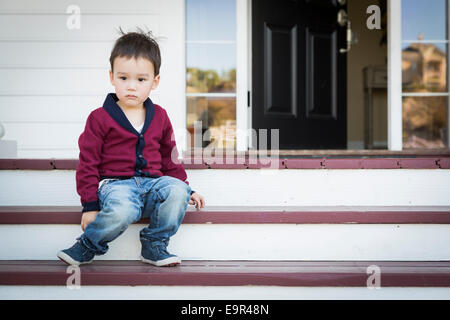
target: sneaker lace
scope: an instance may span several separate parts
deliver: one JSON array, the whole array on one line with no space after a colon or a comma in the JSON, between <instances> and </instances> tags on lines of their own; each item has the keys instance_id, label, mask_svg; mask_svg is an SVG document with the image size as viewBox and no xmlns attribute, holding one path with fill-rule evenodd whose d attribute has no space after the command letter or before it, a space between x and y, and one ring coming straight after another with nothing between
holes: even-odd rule
<instances>
[{"instance_id":1,"label":"sneaker lace","mask_svg":"<svg viewBox=\"0 0 450 320\"><path fill-rule=\"evenodd\" d=\"M159 242L161 243L156 243L155 246L158 250L160 253L164 253L168 255L169 254L167 250L167 245L163 242Z\"/></svg>"}]
</instances>

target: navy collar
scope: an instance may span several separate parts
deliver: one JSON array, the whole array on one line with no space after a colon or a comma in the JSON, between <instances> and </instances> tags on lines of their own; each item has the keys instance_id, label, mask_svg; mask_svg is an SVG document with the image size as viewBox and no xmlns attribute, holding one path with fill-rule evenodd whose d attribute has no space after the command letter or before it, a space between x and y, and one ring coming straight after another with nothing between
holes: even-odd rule
<instances>
[{"instance_id":1,"label":"navy collar","mask_svg":"<svg viewBox=\"0 0 450 320\"><path fill-rule=\"evenodd\" d=\"M109 93L106 98L104 102L103 107L107 112L117 123L128 131L137 135L138 136L140 135L129 121L124 113L117 103L119 99L115 93ZM146 108L146 113L144 125L140 134L144 134L151 123L153 119L155 108L149 97L143 102L145 110Z\"/></svg>"}]
</instances>

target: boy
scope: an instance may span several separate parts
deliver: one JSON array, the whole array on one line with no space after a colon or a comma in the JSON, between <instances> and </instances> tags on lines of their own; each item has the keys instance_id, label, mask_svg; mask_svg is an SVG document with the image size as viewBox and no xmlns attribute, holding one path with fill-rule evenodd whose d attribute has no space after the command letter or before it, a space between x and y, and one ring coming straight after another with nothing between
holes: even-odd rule
<instances>
[{"instance_id":1,"label":"boy","mask_svg":"<svg viewBox=\"0 0 450 320\"><path fill-rule=\"evenodd\" d=\"M173 131L171 123L165 110L151 101L148 94L158 86L160 79L159 71L161 62L159 46L151 36L142 32L125 33L121 30L122 35L116 42L110 56L110 80L115 89L115 93L108 93L103 106L91 112L87 120L84 132L79 137L79 163L76 173L77 190L83 206L81 224L83 233L71 248L58 252L57 256L63 261L74 266L91 262L96 255L106 254L108 247L107 243L115 239L127 229L130 224L144 217L150 217L150 225L140 231L141 251L141 261L158 266L174 266L180 264L181 258L167 252L167 247L170 237L176 233L183 219L188 204L195 204L197 209L203 208L205 204L203 197L191 190L182 164L175 164L171 159L178 160L178 154L175 143L172 138Z\"/></svg>"}]
</instances>

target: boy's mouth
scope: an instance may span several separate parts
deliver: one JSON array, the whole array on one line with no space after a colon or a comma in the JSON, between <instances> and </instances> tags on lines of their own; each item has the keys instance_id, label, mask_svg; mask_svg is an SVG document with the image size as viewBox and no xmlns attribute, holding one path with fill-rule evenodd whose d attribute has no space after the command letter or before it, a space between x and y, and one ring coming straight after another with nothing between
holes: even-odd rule
<instances>
[{"instance_id":1,"label":"boy's mouth","mask_svg":"<svg viewBox=\"0 0 450 320\"><path fill-rule=\"evenodd\" d=\"M127 95L126 97L131 99L135 99L138 97L133 95L132 95Z\"/></svg>"}]
</instances>

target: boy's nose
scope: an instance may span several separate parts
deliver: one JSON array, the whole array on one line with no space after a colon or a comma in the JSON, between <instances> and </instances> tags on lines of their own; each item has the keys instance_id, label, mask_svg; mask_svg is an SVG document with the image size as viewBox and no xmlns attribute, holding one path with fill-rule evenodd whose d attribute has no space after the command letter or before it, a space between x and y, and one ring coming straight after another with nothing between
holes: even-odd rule
<instances>
[{"instance_id":1,"label":"boy's nose","mask_svg":"<svg viewBox=\"0 0 450 320\"><path fill-rule=\"evenodd\" d=\"M128 84L128 89L135 90L136 88L136 82L134 81L129 81Z\"/></svg>"}]
</instances>

